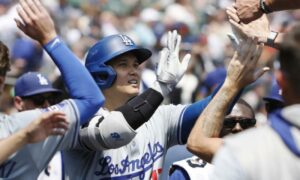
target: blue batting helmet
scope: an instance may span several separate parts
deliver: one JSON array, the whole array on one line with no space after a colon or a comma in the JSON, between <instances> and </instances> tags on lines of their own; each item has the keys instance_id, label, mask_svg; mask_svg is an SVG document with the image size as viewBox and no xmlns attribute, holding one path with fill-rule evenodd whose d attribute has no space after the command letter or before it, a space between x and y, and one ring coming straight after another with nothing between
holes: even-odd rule
<instances>
[{"instance_id":1,"label":"blue batting helmet","mask_svg":"<svg viewBox=\"0 0 300 180\"><path fill-rule=\"evenodd\" d=\"M144 48L140 48L136 46L133 40L127 36L118 34L119 35L114 35L108 36L97 42L95 45L91 47L87 55L85 65L100 88L103 89L111 87L116 77L116 73L112 67L106 64L111 60L125 53L130 52L134 54L137 58L140 64L141 63L148 59L152 54L150 50Z\"/></svg>"},{"instance_id":2,"label":"blue batting helmet","mask_svg":"<svg viewBox=\"0 0 300 180\"><path fill-rule=\"evenodd\" d=\"M271 91L270 92L267 96L263 98L263 100L268 101L278 101L284 103L284 101L282 97L282 91L277 82L275 78L273 78L272 83Z\"/></svg>"}]
</instances>

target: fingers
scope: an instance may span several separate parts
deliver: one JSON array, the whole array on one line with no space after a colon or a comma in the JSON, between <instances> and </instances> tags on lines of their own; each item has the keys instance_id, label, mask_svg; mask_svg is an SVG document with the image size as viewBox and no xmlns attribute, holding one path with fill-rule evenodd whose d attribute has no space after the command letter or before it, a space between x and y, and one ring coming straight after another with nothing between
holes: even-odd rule
<instances>
[{"instance_id":1,"label":"fingers","mask_svg":"<svg viewBox=\"0 0 300 180\"><path fill-rule=\"evenodd\" d=\"M17 26L21 31L25 31L25 27L23 23L19 20L18 19L14 19L14 21L15 21Z\"/></svg>"},{"instance_id":2,"label":"fingers","mask_svg":"<svg viewBox=\"0 0 300 180\"><path fill-rule=\"evenodd\" d=\"M168 33L168 48L171 52L175 51L176 53L179 52L179 47L181 40L181 36L177 34L177 31L175 30L171 32L170 30Z\"/></svg>"},{"instance_id":3,"label":"fingers","mask_svg":"<svg viewBox=\"0 0 300 180\"><path fill-rule=\"evenodd\" d=\"M237 30L238 30L239 33L244 34L243 31L243 29L241 25L237 22L231 19L229 19L229 22L232 26L234 28Z\"/></svg>"},{"instance_id":4,"label":"fingers","mask_svg":"<svg viewBox=\"0 0 300 180\"><path fill-rule=\"evenodd\" d=\"M228 16L228 18L233 20L238 23L240 22L240 20L237 14L237 12L235 8L231 6L226 9L226 13Z\"/></svg>"},{"instance_id":5,"label":"fingers","mask_svg":"<svg viewBox=\"0 0 300 180\"><path fill-rule=\"evenodd\" d=\"M270 68L268 67L263 67L262 69L258 70L254 76L254 81L256 81L258 79L264 74L269 71L270 71Z\"/></svg>"},{"instance_id":6,"label":"fingers","mask_svg":"<svg viewBox=\"0 0 300 180\"><path fill-rule=\"evenodd\" d=\"M176 54L179 54L181 41L181 35L177 35L177 31L176 33L176 37L175 38L176 42L175 51Z\"/></svg>"},{"instance_id":7,"label":"fingers","mask_svg":"<svg viewBox=\"0 0 300 180\"><path fill-rule=\"evenodd\" d=\"M29 17L22 7L23 6L19 6L18 5L17 10L19 16L25 24L27 24L31 23L31 21Z\"/></svg>"},{"instance_id":8,"label":"fingers","mask_svg":"<svg viewBox=\"0 0 300 180\"><path fill-rule=\"evenodd\" d=\"M67 130L69 126L69 124L66 118L66 115L62 112L58 111L54 111L46 114L45 115L42 119L43 123L41 124L47 129L45 130L49 132L49 135L63 135Z\"/></svg>"},{"instance_id":9,"label":"fingers","mask_svg":"<svg viewBox=\"0 0 300 180\"><path fill-rule=\"evenodd\" d=\"M166 48L164 48L164 49L160 51L160 57L157 68L156 73L156 74L160 74L164 69L164 66L168 58L169 54L169 50Z\"/></svg>"},{"instance_id":10,"label":"fingers","mask_svg":"<svg viewBox=\"0 0 300 180\"><path fill-rule=\"evenodd\" d=\"M186 71L186 70L188 66L189 62L191 58L191 54L186 54L183 59L181 63L182 74L183 73Z\"/></svg>"},{"instance_id":11,"label":"fingers","mask_svg":"<svg viewBox=\"0 0 300 180\"><path fill-rule=\"evenodd\" d=\"M231 43L235 50L237 50L239 43L237 37L233 34L228 33L227 35L230 40Z\"/></svg>"},{"instance_id":12,"label":"fingers","mask_svg":"<svg viewBox=\"0 0 300 180\"><path fill-rule=\"evenodd\" d=\"M42 6L39 0L27 0L27 1L30 5L31 10L36 14L38 14L43 10L39 7L43 7Z\"/></svg>"},{"instance_id":13,"label":"fingers","mask_svg":"<svg viewBox=\"0 0 300 180\"><path fill-rule=\"evenodd\" d=\"M23 15L25 13L27 15L25 20L27 21L25 22L29 24L32 23L32 20L36 19L36 16L32 9L29 7L34 6L34 2L33 4L32 0L20 0L20 4Z\"/></svg>"}]
</instances>

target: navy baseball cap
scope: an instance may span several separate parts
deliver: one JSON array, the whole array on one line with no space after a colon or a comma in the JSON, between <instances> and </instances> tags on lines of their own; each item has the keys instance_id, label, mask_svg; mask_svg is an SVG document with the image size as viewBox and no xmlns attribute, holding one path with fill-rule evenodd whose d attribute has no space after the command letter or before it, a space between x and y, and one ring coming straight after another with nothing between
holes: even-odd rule
<instances>
[{"instance_id":1,"label":"navy baseball cap","mask_svg":"<svg viewBox=\"0 0 300 180\"><path fill-rule=\"evenodd\" d=\"M35 72L28 72L19 77L16 81L15 88L14 86L15 96L25 97L28 96L32 96L37 94L48 93L55 93L59 95L63 92L62 91L58 89L53 88L53 87L50 81L46 77L39 73Z\"/></svg>"},{"instance_id":2,"label":"navy baseball cap","mask_svg":"<svg viewBox=\"0 0 300 180\"><path fill-rule=\"evenodd\" d=\"M275 78L274 78L272 82L272 87L270 92L267 96L262 99L265 101L279 101L283 103L284 103L284 101L282 97L282 91L277 82Z\"/></svg>"}]
</instances>

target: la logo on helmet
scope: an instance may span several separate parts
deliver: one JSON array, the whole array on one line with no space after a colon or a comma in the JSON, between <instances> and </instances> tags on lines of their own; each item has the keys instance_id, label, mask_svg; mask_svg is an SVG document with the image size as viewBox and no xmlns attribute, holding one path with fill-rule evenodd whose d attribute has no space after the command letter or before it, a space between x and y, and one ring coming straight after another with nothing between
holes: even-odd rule
<instances>
[{"instance_id":1,"label":"la logo on helmet","mask_svg":"<svg viewBox=\"0 0 300 180\"><path fill-rule=\"evenodd\" d=\"M124 35L119 35L121 38L123 42L126 46L130 46L134 45L133 41L128 37Z\"/></svg>"}]
</instances>

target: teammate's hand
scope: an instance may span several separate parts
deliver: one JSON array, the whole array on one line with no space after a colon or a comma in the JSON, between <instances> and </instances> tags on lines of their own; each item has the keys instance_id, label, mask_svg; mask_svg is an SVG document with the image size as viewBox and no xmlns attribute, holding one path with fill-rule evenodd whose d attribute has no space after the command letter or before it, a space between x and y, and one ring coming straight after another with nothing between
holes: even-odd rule
<instances>
[{"instance_id":1,"label":"teammate's hand","mask_svg":"<svg viewBox=\"0 0 300 180\"><path fill-rule=\"evenodd\" d=\"M54 112L49 112L42 115L36 120L30 123L26 128L22 129L26 135L27 143L35 143L45 139L46 138L51 135L53 136L56 135L64 135L68 128L69 124L66 118L66 115L62 112L56 111L52 111Z\"/></svg>"},{"instance_id":2,"label":"teammate's hand","mask_svg":"<svg viewBox=\"0 0 300 180\"><path fill-rule=\"evenodd\" d=\"M227 8L226 12L228 16L232 29L239 43L243 43L242 42L249 37L252 38L257 37L259 43L265 43L267 42L267 38L270 32L269 23L268 18L264 15L263 15L259 18L253 21L248 24L245 24L241 22L237 14L237 10L232 6L231 6Z\"/></svg>"},{"instance_id":3,"label":"teammate's hand","mask_svg":"<svg viewBox=\"0 0 300 180\"><path fill-rule=\"evenodd\" d=\"M256 70L256 66L262 51L263 45L261 44L257 45L258 41L257 38L248 38L245 42L245 43L240 44L238 48L235 52L233 57L228 65L227 74L224 84L231 86L229 87L240 89L248 85L256 80L261 76L267 71L270 69L267 67L265 67L257 71Z\"/></svg>"},{"instance_id":4,"label":"teammate's hand","mask_svg":"<svg viewBox=\"0 0 300 180\"><path fill-rule=\"evenodd\" d=\"M40 44L44 45L57 36L57 34L55 30L54 23L46 9L43 6L39 0L20 0L19 5L17 9L18 14L22 21L15 19L15 21L19 29L21 30L27 35L33 39L37 40Z\"/></svg>"},{"instance_id":5,"label":"teammate's hand","mask_svg":"<svg viewBox=\"0 0 300 180\"><path fill-rule=\"evenodd\" d=\"M235 6L237 10L237 14L241 21L241 22L245 23L249 23L259 18L263 15L263 13L260 9L259 2L259 0L236 0L236 2Z\"/></svg>"},{"instance_id":6,"label":"teammate's hand","mask_svg":"<svg viewBox=\"0 0 300 180\"><path fill-rule=\"evenodd\" d=\"M181 39L181 36L177 34L177 30L172 32L168 32L167 47L164 48L160 53L161 53L160 60L159 60L156 72L157 80L154 84L159 84L159 88L161 88L162 89L157 91L162 93L163 96L165 96L171 92L180 80L184 74L188 66L189 61L191 57L191 55L190 54L186 54L181 62L179 59L179 55ZM157 89L157 86L153 88L157 90Z\"/></svg>"}]
</instances>

